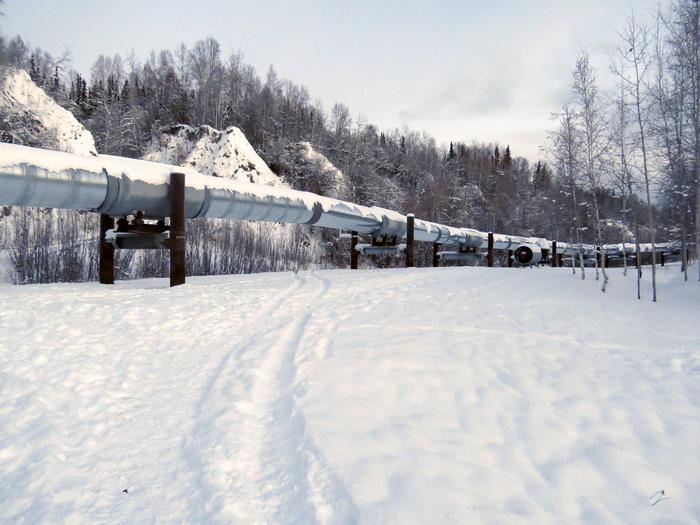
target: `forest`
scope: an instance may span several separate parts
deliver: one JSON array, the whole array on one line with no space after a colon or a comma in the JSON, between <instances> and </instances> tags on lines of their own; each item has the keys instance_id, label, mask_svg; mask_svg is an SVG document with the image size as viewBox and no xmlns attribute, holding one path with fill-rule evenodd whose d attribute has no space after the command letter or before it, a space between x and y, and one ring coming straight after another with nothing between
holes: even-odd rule
<instances>
[{"instance_id":1,"label":"forest","mask_svg":"<svg viewBox=\"0 0 700 525\"><path fill-rule=\"evenodd\" d=\"M0 35L0 64L26 70L31 78L93 133L99 153L140 158L157 135L174 124L207 125L220 130L236 125L273 171L297 189L329 193L332 182L324 170L314 170L300 153L299 144L307 142L328 157L348 181L339 197L365 205L377 205L447 224L520 235L553 238L568 242L679 241L695 246L697 221L700 92L699 73L698 3L691 0L675 0L648 21L631 12L625 27L619 29L619 50L611 55L610 69L619 87L611 93L599 91L597 76L586 49L572 59L570 100L554 115L542 159L525 159L511 145L455 138L449 145L439 145L429 132L407 128L379 129L364 116L353 116L350 108L339 102L326 109L302 84L278 77L273 65L262 75L238 51L227 55L214 37L208 37L176 48L151 52L147 58L131 55L98 56L88 72L74 71L68 52L60 57L30 45L19 36ZM20 129L2 129L15 142L33 145L33 136L23 136Z\"/></svg>"}]
</instances>

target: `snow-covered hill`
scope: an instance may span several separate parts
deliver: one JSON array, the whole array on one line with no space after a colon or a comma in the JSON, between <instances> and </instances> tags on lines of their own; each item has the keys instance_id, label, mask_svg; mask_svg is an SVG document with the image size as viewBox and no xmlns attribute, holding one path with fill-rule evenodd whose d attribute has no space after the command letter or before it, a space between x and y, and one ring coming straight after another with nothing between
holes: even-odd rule
<instances>
[{"instance_id":1,"label":"snow-covered hill","mask_svg":"<svg viewBox=\"0 0 700 525\"><path fill-rule=\"evenodd\" d=\"M27 145L84 155L96 155L95 143L91 133L84 128L70 112L60 106L39 87L31 79L25 71L12 68L2 67L0 71L0 130L13 136L14 141Z\"/></svg>"},{"instance_id":2,"label":"snow-covered hill","mask_svg":"<svg viewBox=\"0 0 700 525\"><path fill-rule=\"evenodd\" d=\"M188 285L168 290L166 280L121 282L112 288L95 284L4 287L0 290L8 307L0 309L0 522L7 523L451 523L699 523L700 517L700 347L697 326L700 284L680 282L677 264L659 268L660 304L651 304L646 281L643 302L636 301L635 280L612 269L610 292L603 296L594 280L581 281L565 269L458 268L304 272L189 279Z\"/></svg>"},{"instance_id":3,"label":"snow-covered hill","mask_svg":"<svg viewBox=\"0 0 700 525\"><path fill-rule=\"evenodd\" d=\"M143 157L147 160L190 167L208 175L230 178L241 181L272 185L280 185L281 181L269 168L252 147L240 129L233 127L220 131L208 126L193 127L186 125L177 125L166 129L150 144L150 151Z\"/></svg>"}]
</instances>

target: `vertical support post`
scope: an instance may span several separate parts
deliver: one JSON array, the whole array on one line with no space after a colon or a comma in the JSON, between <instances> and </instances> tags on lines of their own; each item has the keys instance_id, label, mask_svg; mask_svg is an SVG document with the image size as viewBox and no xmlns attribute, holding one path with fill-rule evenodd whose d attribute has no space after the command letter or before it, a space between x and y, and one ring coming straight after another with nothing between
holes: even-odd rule
<instances>
[{"instance_id":1,"label":"vertical support post","mask_svg":"<svg viewBox=\"0 0 700 525\"><path fill-rule=\"evenodd\" d=\"M507 267L513 267L513 250L510 250L510 248L507 252Z\"/></svg>"},{"instance_id":2,"label":"vertical support post","mask_svg":"<svg viewBox=\"0 0 700 525\"><path fill-rule=\"evenodd\" d=\"M550 257L551 259L551 266L554 267L558 267L558 262L557 246L557 242L553 240L552 244Z\"/></svg>"},{"instance_id":3,"label":"vertical support post","mask_svg":"<svg viewBox=\"0 0 700 525\"><path fill-rule=\"evenodd\" d=\"M602 265L602 247L600 246L596 246L596 258L599 269Z\"/></svg>"},{"instance_id":4,"label":"vertical support post","mask_svg":"<svg viewBox=\"0 0 700 525\"><path fill-rule=\"evenodd\" d=\"M170 180L170 266L170 286L173 287L179 285L184 284L186 279L186 260L185 256L186 244L186 223L184 203L185 203L185 175L182 173L170 173Z\"/></svg>"},{"instance_id":5,"label":"vertical support post","mask_svg":"<svg viewBox=\"0 0 700 525\"><path fill-rule=\"evenodd\" d=\"M487 265L489 267L494 267L494 237L493 232L488 232Z\"/></svg>"},{"instance_id":6,"label":"vertical support post","mask_svg":"<svg viewBox=\"0 0 700 525\"><path fill-rule=\"evenodd\" d=\"M439 265L438 252L439 248L439 244L437 243L433 243L432 262L432 266L434 267L438 267Z\"/></svg>"},{"instance_id":7,"label":"vertical support post","mask_svg":"<svg viewBox=\"0 0 700 525\"><path fill-rule=\"evenodd\" d=\"M99 243L99 282L102 284L114 284L114 273L115 251L113 246L106 242L105 237L107 231L114 228L114 220L110 215L100 214L100 220Z\"/></svg>"},{"instance_id":8,"label":"vertical support post","mask_svg":"<svg viewBox=\"0 0 700 525\"><path fill-rule=\"evenodd\" d=\"M359 241L359 234L355 231L351 231L351 269L358 269L358 263L359 255L356 248Z\"/></svg>"},{"instance_id":9,"label":"vertical support post","mask_svg":"<svg viewBox=\"0 0 700 525\"><path fill-rule=\"evenodd\" d=\"M405 261L405 266L408 268L414 266L414 214L407 214L407 231L406 238Z\"/></svg>"},{"instance_id":10,"label":"vertical support post","mask_svg":"<svg viewBox=\"0 0 700 525\"><path fill-rule=\"evenodd\" d=\"M660 258L661 266L663 267L665 264L665 256L664 252L660 252Z\"/></svg>"}]
</instances>

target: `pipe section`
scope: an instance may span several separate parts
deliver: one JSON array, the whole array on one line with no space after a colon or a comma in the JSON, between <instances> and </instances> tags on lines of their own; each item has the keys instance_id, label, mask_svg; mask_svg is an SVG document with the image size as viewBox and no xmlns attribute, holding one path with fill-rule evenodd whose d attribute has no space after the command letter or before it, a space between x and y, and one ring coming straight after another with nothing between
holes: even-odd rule
<instances>
[{"instance_id":1,"label":"pipe section","mask_svg":"<svg viewBox=\"0 0 700 525\"><path fill-rule=\"evenodd\" d=\"M378 207L368 207L287 188L245 183L204 175L191 169L140 160L102 155L89 157L10 144L0 144L0 205L77 209L89 210L114 217L122 217L141 211L145 218L160 219L170 215L170 173L185 173L185 218L203 217L305 224L406 240L407 217L400 213ZM468 228L458 228L418 219L414 220L414 240L438 244L452 244L477 249L488 248L488 234ZM551 250L551 240L494 234L494 250L514 250L527 245L534 255L538 251ZM626 244L626 251L619 245L606 245L603 249L609 255L634 254L634 244ZM578 245L557 243L557 253L564 255L578 253ZM584 245L584 257L592 257L595 252L593 245ZM657 251L672 250L671 245L657 245Z\"/></svg>"},{"instance_id":2,"label":"pipe section","mask_svg":"<svg viewBox=\"0 0 700 525\"><path fill-rule=\"evenodd\" d=\"M514 258L518 265L523 266L527 266L536 265L542 261L542 250L538 245L532 244L523 244L514 250Z\"/></svg>"}]
</instances>

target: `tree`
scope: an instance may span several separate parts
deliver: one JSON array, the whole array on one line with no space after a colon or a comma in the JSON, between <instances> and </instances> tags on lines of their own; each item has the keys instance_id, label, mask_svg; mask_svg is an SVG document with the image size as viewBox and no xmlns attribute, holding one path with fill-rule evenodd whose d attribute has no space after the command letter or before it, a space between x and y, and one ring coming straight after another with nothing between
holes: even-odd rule
<instances>
[{"instance_id":1,"label":"tree","mask_svg":"<svg viewBox=\"0 0 700 525\"><path fill-rule=\"evenodd\" d=\"M608 152L607 123L598 93L595 76L595 72L590 64L588 53L583 50L577 58L573 76L572 89L578 105L580 118L576 120L580 126L583 145L582 150L582 171L592 198L595 217L595 225L594 230L597 249L602 249L603 243L601 232L601 219L597 193L600 191L603 172L603 162ZM605 257L601 257L602 263L603 282L601 290L605 294L608 282L608 276L604 264ZM596 256L596 281L599 278Z\"/></svg>"},{"instance_id":2,"label":"tree","mask_svg":"<svg viewBox=\"0 0 700 525\"><path fill-rule=\"evenodd\" d=\"M504 171L506 171L511 168L512 161L510 149L509 145L507 145L503 158L502 163Z\"/></svg>"},{"instance_id":3,"label":"tree","mask_svg":"<svg viewBox=\"0 0 700 525\"><path fill-rule=\"evenodd\" d=\"M577 190L577 185L579 176L582 141L577 123L578 116L571 106L565 104L561 113L553 115L559 122L559 128L549 133L550 151L559 170L564 176L566 183L565 187L571 198L572 208L572 222L579 250L579 260L581 268L581 277L585 281L585 268L583 254L583 246L581 236L581 228L579 224ZM572 268L575 274L575 264L572 260Z\"/></svg>"},{"instance_id":4,"label":"tree","mask_svg":"<svg viewBox=\"0 0 700 525\"><path fill-rule=\"evenodd\" d=\"M690 199L692 191L692 169L690 163L694 156L695 141L687 139L693 136L694 116L693 83L693 68L687 59L689 42L688 35L687 12L684 17L678 6L673 6L670 16L666 18L659 12L657 18L656 53L657 73L653 92L657 116L652 130L655 136L662 155L665 178L661 185L660 201L666 208L671 219L675 224L674 230L680 229L681 237L681 269L687 282L688 277L686 256L687 252L687 235L690 230L690 214L692 206ZM661 26L665 26L669 34L666 39L661 33Z\"/></svg>"},{"instance_id":5,"label":"tree","mask_svg":"<svg viewBox=\"0 0 700 525\"><path fill-rule=\"evenodd\" d=\"M627 255L626 243L628 222L627 218L630 211L630 202L634 195L632 174L628 163L629 149L627 125L628 119L628 109L626 104L624 84L619 80L619 95L615 100L614 113L611 121L610 138L613 148L610 154L610 171L614 188L613 191L619 192L621 200L621 226L623 255L624 275L627 275ZM639 265L639 235L638 220L635 213L633 220L636 230L635 241L637 260L637 290L638 300L640 297L640 291L641 269Z\"/></svg>"},{"instance_id":6,"label":"tree","mask_svg":"<svg viewBox=\"0 0 700 525\"><path fill-rule=\"evenodd\" d=\"M622 32L618 33L622 41L622 47L618 48L618 53L622 64L628 68L614 68L614 71L621 81L633 106L636 126L636 133L639 143L644 181L648 218L652 249L652 301L657 302L656 275L656 251L654 213L651 196L650 182L649 155L647 142L648 124L650 117L650 93L645 89L647 77L652 66L650 51L651 42L648 28L637 20L633 10Z\"/></svg>"}]
</instances>

